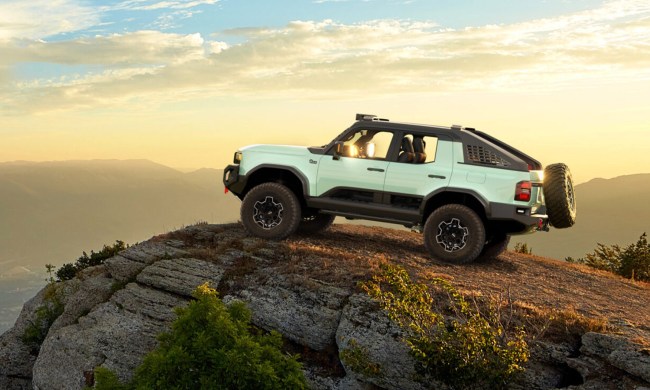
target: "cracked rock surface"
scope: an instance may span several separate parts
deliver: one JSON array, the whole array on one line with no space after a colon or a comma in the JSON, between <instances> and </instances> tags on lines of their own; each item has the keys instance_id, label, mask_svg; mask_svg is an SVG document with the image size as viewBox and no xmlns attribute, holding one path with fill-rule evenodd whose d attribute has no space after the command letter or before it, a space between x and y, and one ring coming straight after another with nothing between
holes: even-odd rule
<instances>
[{"instance_id":1,"label":"cracked rock surface","mask_svg":"<svg viewBox=\"0 0 650 390\"><path fill-rule=\"evenodd\" d=\"M576 340L537 340L531 344L531 356L526 373L509 387L527 389L569 387L573 389L650 388L650 356L640 340L648 340L646 303L650 300L650 290L609 278L600 278L576 268L509 253L488 263L459 266L438 263L428 258L422 247L419 235L390 229L335 225L330 231L311 237L297 236L281 242L270 242L247 236L238 224L218 225L199 224L159 236L128 248L100 265L84 270L74 279L56 284L64 306L63 312L52 325L40 349L28 348L21 339L26 327L35 320L37 309L49 301L47 287L26 304L14 327L0 337L0 389L80 389L89 384L88 373L100 365L112 370L123 380L128 380L147 353L157 346L157 334L168 330L176 315L173 308L186 306L195 287L206 282L217 289L226 303L236 300L244 301L251 310L254 325L265 330L276 330L284 336L290 353L300 353L310 387L317 389L445 389L444 384L417 376L414 361L402 339L405 334L358 288L358 283L369 279L382 262L399 263L415 278L433 276L447 278L462 291L479 291L487 296L513 282L509 293L530 305L557 307L566 303L554 300L553 284L540 282L539 286L529 284L541 274L552 279L554 271L570 281L576 291L593 291L577 309L584 315L618 315L614 319L626 325L617 329L618 334L584 333ZM369 361L379 367L380 374L368 377L340 358L340 353L354 346L362 348ZM635 293L626 307L610 297L616 305L609 314L607 307L594 305L594 300L605 300L592 295L612 286ZM530 283L516 283L517 278L524 278Z\"/></svg>"}]
</instances>

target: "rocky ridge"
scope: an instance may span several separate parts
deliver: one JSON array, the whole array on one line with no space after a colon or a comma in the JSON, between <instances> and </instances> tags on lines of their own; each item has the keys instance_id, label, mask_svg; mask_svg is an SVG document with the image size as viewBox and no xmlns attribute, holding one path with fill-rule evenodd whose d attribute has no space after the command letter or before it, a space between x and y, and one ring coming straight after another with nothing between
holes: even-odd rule
<instances>
[{"instance_id":1,"label":"rocky ridge","mask_svg":"<svg viewBox=\"0 0 650 390\"><path fill-rule=\"evenodd\" d=\"M463 292L478 291L485 295L503 290L506 279L511 285L508 292L527 305L545 309L569 304L556 296L570 286L576 313L593 318L608 317L613 333L586 332L577 338L541 337L531 343L531 358L527 371L511 387L538 389L568 387L578 389L650 389L650 354L645 346L650 337L647 303L650 299L650 288L607 275L596 274L578 266L510 253L486 263L466 266L453 266L434 262L426 257L418 236L390 229L338 226L319 236L292 238L283 242L269 242L247 236L238 225L214 225L200 224L159 236L131 247L99 266L86 269L72 280L56 284L54 292L45 288L25 305L14 327L0 337L0 389L80 389L92 382L92 370L100 365L116 372L121 379L128 380L145 354L156 346L156 335L168 329L175 316L172 308L186 305L194 288L207 281L218 289L225 302L242 299L252 311L254 325L267 330L275 329L285 337L288 350L301 353L310 386L315 389L408 389L445 388L441 383L422 383L416 380L414 362L400 339L402 332L357 286L358 281L367 280L383 261L399 263L416 277L434 274L448 279ZM37 308L45 304L53 293L59 294L64 305L63 313L54 321L39 351L34 351L24 344L21 338L27 326L35 320ZM353 342L367 351L369 359L381 367L381 375L368 377L341 362L338 355ZM554 284L543 284L544 277Z\"/></svg>"}]
</instances>

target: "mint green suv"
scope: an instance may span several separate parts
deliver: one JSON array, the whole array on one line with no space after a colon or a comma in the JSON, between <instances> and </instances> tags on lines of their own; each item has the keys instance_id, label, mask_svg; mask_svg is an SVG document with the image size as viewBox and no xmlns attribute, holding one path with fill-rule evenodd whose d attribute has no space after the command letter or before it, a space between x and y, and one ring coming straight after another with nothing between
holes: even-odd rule
<instances>
[{"instance_id":1,"label":"mint green suv","mask_svg":"<svg viewBox=\"0 0 650 390\"><path fill-rule=\"evenodd\" d=\"M433 258L452 263L467 263L482 257L495 257L506 249L511 235L547 231L550 225L557 228L568 228L576 222L576 203L570 171L565 164L552 164L543 169L540 162L509 145L481 131L461 126L444 127L394 122L371 115L357 114L355 122L327 145L315 147L271 145L254 145L241 148L234 154L234 164L225 167L223 181L227 189L241 199L241 222L251 235L271 239L283 239L297 231L308 235L328 229L336 216L400 224L423 233L425 246Z\"/></svg>"}]
</instances>

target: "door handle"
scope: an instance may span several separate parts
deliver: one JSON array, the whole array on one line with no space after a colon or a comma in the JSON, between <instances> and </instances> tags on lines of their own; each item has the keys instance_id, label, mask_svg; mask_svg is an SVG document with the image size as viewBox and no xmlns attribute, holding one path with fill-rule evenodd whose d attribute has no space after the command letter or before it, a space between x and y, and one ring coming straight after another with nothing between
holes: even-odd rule
<instances>
[{"instance_id":1,"label":"door handle","mask_svg":"<svg viewBox=\"0 0 650 390\"><path fill-rule=\"evenodd\" d=\"M367 168L368 172L369 171L384 172L386 170L379 168Z\"/></svg>"},{"instance_id":2,"label":"door handle","mask_svg":"<svg viewBox=\"0 0 650 390\"><path fill-rule=\"evenodd\" d=\"M430 174L427 176L430 178L442 179L446 179L446 177L445 176Z\"/></svg>"}]
</instances>

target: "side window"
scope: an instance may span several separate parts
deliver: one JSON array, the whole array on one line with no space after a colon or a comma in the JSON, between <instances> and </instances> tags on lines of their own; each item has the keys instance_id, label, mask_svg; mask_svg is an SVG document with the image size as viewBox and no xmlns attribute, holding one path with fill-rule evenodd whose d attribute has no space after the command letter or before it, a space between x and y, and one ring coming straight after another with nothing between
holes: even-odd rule
<instances>
[{"instance_id":1,"label":"side window","mask_svg":"<svg viewBox=\"0 0 650 390\"><path fill-rule=\"evenodd\" d=\"M385 159L388 153L390 145L393 137L393 133L388 131L364 130L360 130L350 135L347 140L344 141L344 145L342 155L348 157L371 159Z\"/></svg>"},{"instance_id":2,"label":"side window","mask_svg":"<svg viewBox=\"0 0 650 390\"><path fill-rule=\"evenodd\" d=\"M439 138L430 136L426 136L422 138L425 146L424 151L426 157L424 163L434 162L435 161L438 139Z\"/></svg>"},{"instance_id":3,"label":"side window","mask_svg":"<svg viewBox=\"0 0 650 390\"><path fill-rule=\"evenodd\" d=\"M366 154L368 158L381 159L386 159L390 145L393 138L393 133L386 131L382 131L375 134L369 144L366 148Z\"/></svg>"},{"instance_id":4,"label":"side window","mask_svg":"<svg viewBox=\"0 0 650 390\"><path fill-rule=\"evenodd\" d=\"M435 160L438 138L434 136L427 136L420 134L405 134L400 143L400 151L398 157L398 162L405 163L409 163L422 164L436 161Z\"/></svg>"}]
</instances>

